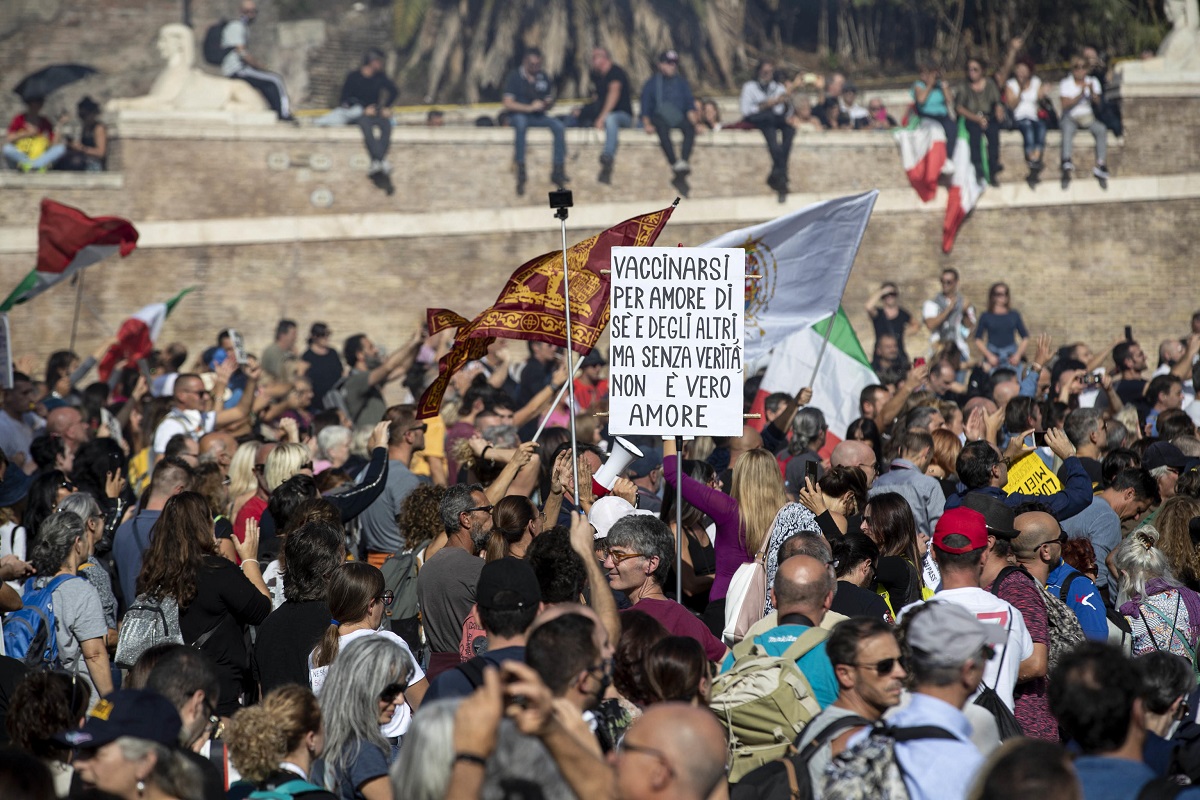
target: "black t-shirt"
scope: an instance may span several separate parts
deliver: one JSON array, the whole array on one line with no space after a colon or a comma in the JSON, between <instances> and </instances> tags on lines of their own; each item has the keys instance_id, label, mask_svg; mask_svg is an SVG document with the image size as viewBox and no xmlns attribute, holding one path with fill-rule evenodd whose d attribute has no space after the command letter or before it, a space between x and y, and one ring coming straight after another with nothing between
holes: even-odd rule
<instances>
[{"instance_id":1,"label":"black t-shirt","mask_svg":"<svg viewBox=\"0 0 1200 800\"><path fill-rule=\"evenodd\" d=\"M383 73L379 72L369 77L363 75L360 70L354 70L347 75L341 91L339 105L348 107L358 105L365 107L373 105L382 106L391 106L398 94L397 86Z\"/></svg>"},{"instance_id":2,"label":"black t-shirt","mask_svg":"<svg viewBox=\"0 0 1200 800\"><path fill-rule=\"evenodd\" d=\"M177 749L178 752L199 769L202 775L202 788L204 800L222 800L226 797L223 774L213 761L189 749Z\"/></svg>"},{"instance_id":3,"label":"black t-shirt","mask_svg":"<svg viewBox=\"0 0 1200 800\"><path fill-rule=\"evenodd\" d=\"M201 649L215 660L221 689L221 697L217 709L220 716L230 716L239 708L238 697L250 680L249 660L244 637L244 626L261 624L272 610L271 600L259 592L235 564L220 556L205 555L203 566L195 580L196 595L180 615L180 625L185 643L192 643L215 627L214 632Z\"/></svg>"},{"instance_id":4,"label":"black t-shirt","mask_svg":"<svg viewBox=\"0 0 1200 800\"><path fill-rule=\"evenodd\" d=\"M613 64L607 73L602 76L593 73L592 77L598 97L594 104L594 113L590 116L593 120L598 116L604 105L611 83L616 82L620 84L620 93L616 104L612 110L629 113L632 117L631 89L630 81L626 72L620 66Z\"/></svg>"},{"instance_id":5,"label":"black t-shirt","mask_svg":"<svg viewBox=\"0 0 1200 800\"><path fill-rule=\"evenodd\" d=\"M314 407L319 409L324 396L342 377L343 370L341 358L332 348L326 354L318 354L309 349L302 354L301 358L310 365L305 375L312 384L314 396Z\"/></svg>"},{"instance_id":6,"label":"black t-shirt","mask_svg":"<svg viewBox=\"0 0 1200 800\"><path fill-rule=\"evenodd\" d=\"M880 595L846 581L839 580L837 584L837 590L830 610L849 617L864 616L887 620L889 619L888 608Z\"/></svg>"},{"instance_id":7,"label":"black t-shirt","mask_svg":"<svg viewBox=\"0 0 1200 800\"><path fill-rule=\"evenodd\" d=\"M509 74L505 82L503 92L504 96L511 96L520 104L530 104L539 99L550 103L553 98L553 87L547 75L543 72L538 72L531 82L524 78L520 69L516 69Z\"/></svg>"},{"instance_id":8,"label":"black t-shirt","mask_svg":"<svg viewBox=\"0 0 1200 800\"><path fill-rule=\"evenodd\" d=\"M893 335L897 340L902 360L905 356L905 350L904 337L905 331L911 320L910 312L900 308L897 317L889 320L881 309L872 318L876 339L883 335Z\"/></svg>"},{"instance_id":9,"label":"black t-shirt","mask_svg":"<svg viewBox=\"0 0 1200 800\"><path fill-rule=\"evenodd\" d=\"M1126 379L1117 381L1114 386L1116 392L1118 396L1124 404L1138 403L1143 401L1147 381L1140 379Z\"/></svg>"},{"instance_id":10,"label":"black t-shirt","mask_svg":"<svg viewBox=\"0 0 1200 800\"><path fill-rule=\"evenodd\" d=\"M270 614L258 628L253 657L254 678L260 683L263 694L281 686L292 683L304 686L308 684L309 676L307 661L309 655L330 624L331 613L325 599L297 602L286 602Z\"/></svg>"}]
</instances>

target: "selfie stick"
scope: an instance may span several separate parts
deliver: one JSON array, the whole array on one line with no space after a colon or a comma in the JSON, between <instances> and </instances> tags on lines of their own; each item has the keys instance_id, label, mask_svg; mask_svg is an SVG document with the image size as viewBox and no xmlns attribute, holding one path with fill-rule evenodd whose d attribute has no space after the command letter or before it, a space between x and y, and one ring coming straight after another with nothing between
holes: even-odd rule
<instances>
[{"instance_id":1,"label":"selfie stick","mask_svg":"<svg viewBox=\"0 0 1200 800\"><path fill-rule=\"evenodd\" d=\"M549 193L549 206L555 210L555 217L560 220L561 225L563 272L564 309L566 332L566 346L568 359L573 350L572 328L566 231L566 222L570 208L573 204L573 197L570 190L560 189ZM569 424L572 458L577 461L578 456L576 439L574 377L573 372L566 382L570 405ZM580 501L577 463L573 463L572 472L574 505L578 511Z\"/></svg>"},{"instance_id":2,"label":"selfie stick","mask_svg":"<svg viewBox=\"0 0 1200 800\"><path fill-rule=\"evenodd\" d=\"M676 534L677 538L676 547L676 599L681 605L683 600L682 577L682 550L684 543L684 532L682 526L682 484L683 438L680 434L675 437L676 451L676 493L675 504Z\"/></svg>"}]
</instances>

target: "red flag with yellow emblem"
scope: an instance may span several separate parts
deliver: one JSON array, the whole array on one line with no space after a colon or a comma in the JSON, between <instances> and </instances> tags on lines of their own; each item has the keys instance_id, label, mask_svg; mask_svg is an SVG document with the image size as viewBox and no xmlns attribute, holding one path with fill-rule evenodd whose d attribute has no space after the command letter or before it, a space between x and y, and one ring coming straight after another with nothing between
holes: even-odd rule
<instances>
[{"instance_id":1,"label":"red flag with yellow emblem","mask_svg":"<svg viewBox=\"0 0 1200 800\"><path fill-rule=\"evenodd\" d=\"M439 362L439 375L422 396L418 405L418 418L428 418L438 414L444 392L452 375L469 362L481 358L496 338L538 341L566 347L566 333L562 251L555 250L528 261L512 274L494 304L470 321L447 309L428 309L428 327L431 334L450 328L458 328L453 347ZM674 210L672 206L662 210L632 218L574 245L566 251L569 276L573 349L585 355L593 348L609 320L610 248L621 246L652 247Z\"/></svg>"}]
</instances>

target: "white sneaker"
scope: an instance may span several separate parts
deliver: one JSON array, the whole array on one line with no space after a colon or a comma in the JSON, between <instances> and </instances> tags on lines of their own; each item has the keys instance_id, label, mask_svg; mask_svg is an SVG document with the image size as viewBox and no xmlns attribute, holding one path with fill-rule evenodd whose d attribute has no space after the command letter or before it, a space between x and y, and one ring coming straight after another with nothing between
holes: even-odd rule
<instances>
[{"instance_id":1,"label":"white sneaker","mask_svg":"<svg viewBox=\"0 0 1200 800\"><path fill-rule=\"evenodd\" d=\"M379 162L381 171L387 174L391 174L393 169L389 162L385 159Z\"/></svg>"},{"instance_id":2,"label":"white sneaker","mask_svg":"<svg viewBox=\"0 0 1200 800\"><path fill-rule=\"evenodd\" d=\"M381 162L377 160L372 160L369 166L368 175L374 175L382 171L383 169Z\"/></svg>"},{"instance_id":3,"label":"white sneaker","mask_svg":"<svg viewBox=\"0 0 1200 800\"><path fill-rule=\"evenodd\" d=\"M690 166L686 160L681 159L676 161L673 167L674 172L681 175L685 175L690 173Z\"/></svg>"}]
</instances>

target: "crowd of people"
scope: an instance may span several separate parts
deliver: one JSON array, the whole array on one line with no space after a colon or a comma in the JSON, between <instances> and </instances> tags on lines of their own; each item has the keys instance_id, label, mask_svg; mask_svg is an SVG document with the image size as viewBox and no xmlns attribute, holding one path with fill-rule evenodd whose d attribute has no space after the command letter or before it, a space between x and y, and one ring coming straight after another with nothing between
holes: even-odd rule
<instances>
[{"instance_id":1,"label":"crowd of people","mask_svg":"<svg viewBox=\"0 0 1200 800\"><path fill-rule=\"evenodd\" d=\"M258 357L228 328L196 356L182 343L165 344L144 364L120 364L108 382L85 382L109 342L85 359L60 350L43 367L21 358L0 410L0 604L2 619L0 794L6 797L238 798L270 795L375 800L415 796L740 797L754 787L787 786L786 765L813 797L1016 797L1052 784L1061 797L1131 797L1156 781L1200 779L1196 679L1200 671L1200 445L1194 371L1200 349L1200 311L1184 338L1163 340L1154 372L1130 331L1102 350L1030 334L1003 283L989 288L987 311L977 315L957 272L948 269L917 319L887 283L870 300L878 380L857 397L861 417L832 431L808 387L767 396L762 422L729 439L631 440L641 452L608 487L595 478L608 456L606 360L598 349L570 363L555 345L500 341L454 375L438 415L418 420L415 401L434 378L451 340L419 332L392 349L359 332L336 342L329 326L281 320Z\"/></svg>"}]
</instances>

